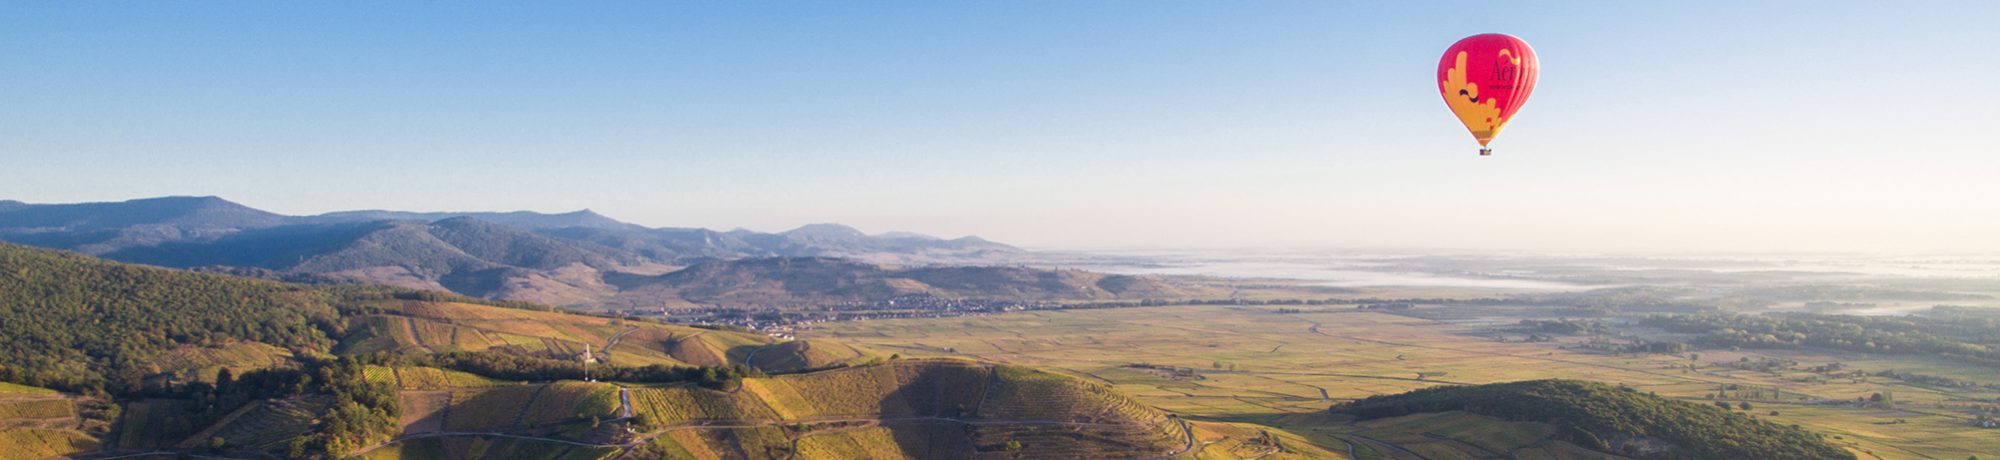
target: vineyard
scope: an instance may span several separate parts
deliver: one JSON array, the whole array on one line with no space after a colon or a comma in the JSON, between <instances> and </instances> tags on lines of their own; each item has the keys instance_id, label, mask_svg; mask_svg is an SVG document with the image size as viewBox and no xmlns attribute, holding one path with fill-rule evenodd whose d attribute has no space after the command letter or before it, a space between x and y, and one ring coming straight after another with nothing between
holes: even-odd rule
<instances>
[{"instance_id":1,"label":"vineyard","mask_svg":"<svg viewBox=\"0 0 2000 460\"><path fill-rule=\"evenodd\" d=\"M79 431L32 428L0 430L0 452L11 458L39 458L58 457L95 451L99 448L98 441Z\"/></svg>"},{"instance_id":2,"label":"vineyard","mask_svg":"<svg viewBox=\"0 0 2000 460\"><path fill-rule=\"evenodd\" d=\"M183 400L152 399L126 402L118 426L117 447L129 449L152 449L170 446L184 439L198 427L190 427L182 415L191 411L193 405L191 401Z\"/></svg>"},{"instance_id":3,"label":"vineyard","mask_svg":"<svg viewBox=\"0 0 2000 460\"><path fill-rule=\"evenodd\" d=\"M402 400L413 403L401 414L406 431L436 431L501 432L527 429L593 418L608 419L616 417L619 405L617 388L608 384L565 381L548 384L522 384L491 386L482 388L453 388L448 390L404 392ZM420 423L431 423L442 427L416 425Z\"/></svg>"},{"instance_id":4,"label":"vineyard","mask_svg":"<svg viewBox=\"0 0 2000 460\"><path fill-rule=\"evenodd\" d=\"M783 428L774 427L692 430L673 431L653 439L648 449L661 454L657 458L737 459L788 458L792 452L792 442Z\"/></svg>"},{"instance_id":5,"label":"vineyard","mask_svg":"<svg viewBox=\"0 0 2000 460\"><path fill-rule=\"evenodd\" d=\"M344 354L362 354L387 351L432 353L458 351L483 351L500 349L537 356L569 358L583 354L587 346L596 358L607 364L631 367L650 365L724 365L741 363L774 341L761 335L713 330L640 321L456 303L401 301L380 302L384 314L350 318L349 331L337 351ZM827 360L839 355L841 346L829 346Z\"/></svg>"},{"instance_id":6,"label":"vineyard","mask_svg":"<svg viewBox=\"0 0 2000 460\"><path fill-rule=\"evenodd\" d=\"M979 406L978 416L982 418L1008 420L1044 420L1087 423L1121 423L1154 425L1166 422L1164 414L1154 409L1140 405L1102 385L1050 373L1012 366L998 366L996 384L985 404Z\"/></svg>"},{"instance_id":7,"label":"vineyard","mask_svg":"<svg viewBox=\"0 0 2000 460\"><path fill-rule=\"evenodd\" d=\"M188 437L179 444L184 448L200 446L215 438L222 438L227 444L264 451L284 452L285 443L308 429L317 415L322 413L331 401L324 397L264 401L253 403L223 419L207 430Z\"/></svg>"},{"instance_id":8,"label":"vineyard","mask_svg":"<svg viewBox=\"0 0 2000 460\"><path fill-rule=\"evenodd\" d=\"M212 383L219 369L229 368L238 373L251 369L288 365L293 355L285 349L258 342L236 342L217 346L183 346L163 352L153 362L164 373L175 375L179 380L198 380Z\"/></svg>"},{"instance_id":9,"label":"vineyard","mask_svg":"<svg viewBox=\"0 0 2000 460\"><path fill-rule=\"evenodd\" d=\"M671 387L633 388L629 390L635 412L650 415L659 424L673 424L694 421L744 420L776 420L780 415L750 391L722 392L687 386Z\"/></svg>"},{"instance_id":10,"label":"vineyard","mask_svg":"<svg viewBox=\"0 0 2000 460\"><path fill-rule=\"evenodd\" d=\"M594 460L609 458L619 450L611 447L583 446L565 443L493 436L453 436L407 440L388 445L359 457L365 460Z\"/></svg>"},{"instance_id":11,"label":"vineyard","mask_svg":"<svg viewBox=\"0 0 2000 460\"><path fill-rule=\"evenodd\" d=\"M900 458L923 459L962 458L974 450L963 425L937 423L890 427L874 427L809 434L800 438L797 444L800 458L816 459L855 458L888 459Z\"/></svg>"},{"instance_id":12,"label":"vineyard","mask_svg":"<svg viewBox=\"0 0 2000 460\"><path fill-rule=\"evenodd\" d=\"M0 426L6 426L8 422L23 419L73 418L76 414L73 403L69 399L57 398L37 398L29 399L9 398L0 400Z\"/></svg>"},{"instance_id":13,"label":"vineyard","mask_svg":"<svg viewBox=\"0 0 2000 460\"><path fill-rule=\"evenodd\" d=\"M839 365L857 365L886 357L873 351L836 342L820 340L796 340L773 345L758 351L754 356L754 360L746 364L771 372L782 372L807 369L816 369Z\"/></svg>"}]
</instances>

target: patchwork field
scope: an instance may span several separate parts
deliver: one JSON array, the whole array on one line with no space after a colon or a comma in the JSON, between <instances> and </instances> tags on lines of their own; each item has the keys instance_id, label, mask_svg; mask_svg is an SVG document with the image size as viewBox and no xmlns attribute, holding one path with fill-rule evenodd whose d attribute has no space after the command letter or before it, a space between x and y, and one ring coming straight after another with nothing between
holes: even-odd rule
<instances>
[{"instance_id":1,"label":"patchwork field","mask_svg":"<svg viewBox=\"0 0 2000 460\"><path fill-rule=\"evenodd\" d=\"M1365 456L1369 442L1353 437L1341 438L1326 430L1346 429L1344 422L1304 419L1292 415L1317 412L1339 401L1442 384L1485 383L1559 377L1621 384L1675 398L1702 400L1728 386L1774 388L1776 392L1732 394L1731 403L1749 397L1759 415L1784 424L1796 423L1835 435L1866 458L1963 458L2000 452L2000 433L1972 428L1970 418L1945 409L1948 405L1991 400L1995 395L1982 390L1933 388L1876 376L1810 383L1795 381L1801 376L1738 369L1730 365L1752 354L1702 351L1700 359L1664 354L1607 354L1559 348L1558 344L1495 340L1477 324L1438 321L1339 307L1310 307L1299 313L1280 314L1276 307L1182 306L1168 307L1026 312L971 318L907 319L825 323L801 335L853 343L906 356L956 356L1056 369L1110 385L1140 403L1204 421L1267 424L1309 439L1326 451L1346 452L1354 438L1357 455ZM1869 372L1890 369L1997 380L1990 371L1947 363L1841 354L1783 355L1807 364L1838 361ZM1447 459L1446 449L1507 447L1525 452L1567 452L1567 446L1525 448L1480 441L1420 445ZM1840 403L1887 390L1897 395L1896 409L1861 408ZM1384 446L1376 455L1408 455Z\"/></svg>"}]
</instances>

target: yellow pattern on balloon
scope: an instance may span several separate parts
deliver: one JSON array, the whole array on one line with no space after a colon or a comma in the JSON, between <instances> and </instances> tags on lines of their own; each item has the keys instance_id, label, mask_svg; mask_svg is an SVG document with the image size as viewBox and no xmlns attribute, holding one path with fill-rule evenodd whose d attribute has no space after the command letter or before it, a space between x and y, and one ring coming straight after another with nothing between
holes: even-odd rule
<instances>
[{"instance_id":1,"label":"yellow pattern on balloon","mask_svg":"<svg viewBox=\"0 0 2000 460\"><path fill-rule=\"evenodd\" d=\"M1467 75L1467 67L1468 53L1461 51L1455 56L1455 64L1447 72L1447 79L1441 83L1447 94L1446 100L1449 107L1461 120L1483 146L1499 133L1504 124L1500 110L1492 99L1480 101L1478 84L1469 82ZM1457 97L1449 96L1455 92Z\"/></svg>"}]
</instances>

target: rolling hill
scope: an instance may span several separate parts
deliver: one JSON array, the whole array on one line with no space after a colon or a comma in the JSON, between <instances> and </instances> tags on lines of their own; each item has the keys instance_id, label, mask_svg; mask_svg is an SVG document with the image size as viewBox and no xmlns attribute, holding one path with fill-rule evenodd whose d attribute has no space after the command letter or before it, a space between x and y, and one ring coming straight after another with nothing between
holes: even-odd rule
<instances>
[{"instance_id":1,"label":"rolling hill","mask_svg":"<svg viewBox=\"0 0 2000 460\"><path fill-rule=\"evenodd\" d=\"M1209 286L1189 283L1177 284L1161 278L1104 274L1084 271L985 266L890 268L844 259L812 257L808 258L759 258L709 261L657 276L620 276L606 280L620 288L617 303L641 305L682 302L695 304L761 306L798 306L842 302L885 302L902 296L921 295L942 298L969 298L1051 301L1131 300L1154 298L1178 299L1227 295Z\"/></svg>"},{"instance_id":2,"label":"rolling hill","mask_svg":"<svg viewBox=\"0 0 2000 460\"><path fill-rule=\"evenodd\" d=\"M1116 456L1176 449L1184 431L1158 411L1136 405L1101 386L1028 369L957 360L891 360L872 350L831 342L779 342L763 335L490 304L451 295L362 286L308 286L118 263L67 253L0 243L0 324L6 325L0 369L1 444L39 456L160 449L257 457L313 456L317 452L388 457L451 458L476 444L488 458L598 458L666 452L707 452L703 456L768 448L827 454L892 450L920 457L977 456L981 452L1049 458L1084 453ZM598 376L628 383L581 382L586 349ZM83 408L92 400L122 403L122 412ZM918 442L948 432L958 438Z\"/></svg>"},{"instance_id":3,"label":"rolling hill","mask_svg":"<svg viewBox=\"0 0 2000 460\"><path fill-rule=\"evenodd\" d=\"M1549 424L1561 439L1575 445L1596 450L1643 458L1853 459L1856 455L1826 442L1819 435L1793 426L1783 426L1730 410L1661 397L1601 383L1571 380L1537 380L1470 386L1432 387L1395 395L1374 396L1333 407L1334 412L1354 415L1364 420L1407 416L1412 414L1460 411L1513 421Z\"/></svg>"}]
</instances>

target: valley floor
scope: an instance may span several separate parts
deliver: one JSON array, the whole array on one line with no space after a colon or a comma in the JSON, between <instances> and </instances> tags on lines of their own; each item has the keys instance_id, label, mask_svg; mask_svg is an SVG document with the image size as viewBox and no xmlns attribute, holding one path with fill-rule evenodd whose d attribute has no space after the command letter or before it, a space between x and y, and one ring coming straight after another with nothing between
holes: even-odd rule
<instances>
[{"instance_id":1,"label":"valley floor","mask_svg":"<svg viewBox=\"0 0 2000 460\"><path fill-rule=\"evenodd\" d=\"M1823 432L1864 459L1961 458L2000 453L2000 433L1971 426L1972 418L1950 409L1953 404L1999 396L1983 390L1937 388L1880 377L1812 381L1800 372L1748 370L1735 365L1739 360L1773 357L1799 361L1801 367L1838 361L1852 369L1916 371L1988 382L2000 381L2000 371L1918 359L1829 353L1765 353L1701 351L1697 360L1684 355L1596 353L1563 344L1496 340L1492 331L1505 320L1440 321L1340 307L1309 307L1298 313L1279 313L1278 307L1184 306L1091 310L1028 312L979 317L825 323L801 336L839 340L911 356L967 356L992 361L1057 369L1110 384L1137 400L1217 427L1210 431L1237 433L1215 451L1203 449L1199 458L1261 458L1284 450L1366 458L1475 458L1514 455L1523 458L1580 458L1564 447L1544 443L1546 426L1510 422L1468 423L1464 413L1423 424L1381 420L1358 424L1324 415L1324 409L1336 402L1442 384L1473 384L1548 378L1595 380L1705 403L1717 392L1733 404L1751 402L1756 416L1782 424L1798 424ZM1304 439L1313 446L1259 450L1244 439L1264 437L1255 426L1275 428L1282 437L1256 445L1283 444L1286 439ZM1861 408L1851 401L1884 390L1896 395L1896 408Z\"/></svg>"}]
</instances>

